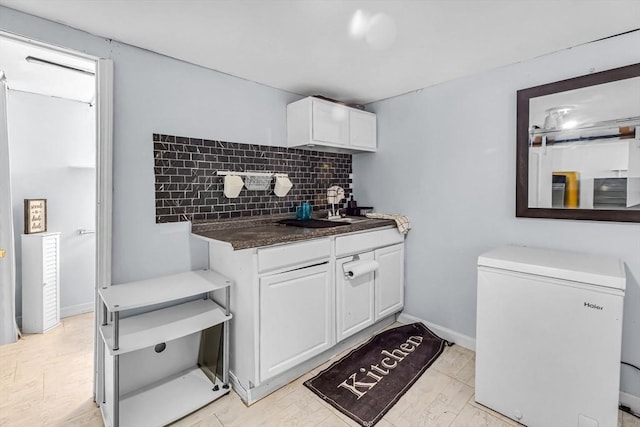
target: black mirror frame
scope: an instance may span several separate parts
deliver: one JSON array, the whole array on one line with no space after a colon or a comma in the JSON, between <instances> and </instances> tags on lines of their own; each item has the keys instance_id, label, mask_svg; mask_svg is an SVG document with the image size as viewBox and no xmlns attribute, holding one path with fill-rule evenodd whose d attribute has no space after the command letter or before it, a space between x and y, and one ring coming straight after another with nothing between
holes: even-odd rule
<instances>
[{"instance_id":1,"label":"black mirror frame","mask_svg":"<svg viewBox=\"0 0 640 427\"><path fill-rule=\"evenodd\" d=\"M640 76L640 63L551 83L517 91L517 146L516 155L517 159L516 170L516 217L544 218L628 222L640 222L640 210L571 209L553 208L532 208L528 206L529 124L529 100L532 98L601 84Z\"/></svg>"}]
</instances>

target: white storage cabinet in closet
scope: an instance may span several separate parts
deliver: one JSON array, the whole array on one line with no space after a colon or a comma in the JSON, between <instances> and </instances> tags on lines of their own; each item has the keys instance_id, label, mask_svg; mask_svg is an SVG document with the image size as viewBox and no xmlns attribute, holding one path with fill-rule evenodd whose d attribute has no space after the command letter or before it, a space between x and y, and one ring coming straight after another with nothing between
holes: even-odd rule
<instances>
[{"instance_id":1,"label":"white storage cabinet in closet","mask_svg":"<svg viewBox=\"0 0 640 427\"><path fill-rule=\"evenodd\" d=\"M336 237L336 291L337 313L337 341L341 341L383 318L401 310L404 303L404 250L403 235L394 229L377 231L340 237ZM357 262L375 261L379 266L376 270L358 277L350 278L345 275L345 264Z\"/></svg>"},{"instance_id":2,"label":"white storage cabinet in closet","mask_svg":"<svg viewBox=\"0 0 640 427\"><path fill-rule=\"evenodd\" d=\"M26 333L39 333L44 332L60 324L60 274L59 270L60 260L60 233L54 233L22 234L22 331Z\"/></svg>"}]
</instances>

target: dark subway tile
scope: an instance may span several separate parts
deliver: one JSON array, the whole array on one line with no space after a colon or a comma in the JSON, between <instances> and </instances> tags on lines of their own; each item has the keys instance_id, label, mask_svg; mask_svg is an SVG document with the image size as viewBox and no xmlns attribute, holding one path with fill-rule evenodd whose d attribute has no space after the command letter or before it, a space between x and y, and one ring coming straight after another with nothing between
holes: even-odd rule
<instances>
[{"instance_id":1,"label":"dark subway tile","mask_svg":"<svg viewBox=\"0 0 640 427\"><path fill-rule=\"evenodd\" d=\"M156 222L184 221L190 218L205 220L214 220L255 215L264 215L293 212L296 206L305 201L311 201L316 209L326 206L326 189L331 185L340 185L350 194L348 188L351 181L348 177L352 170L351 155L256 145L154 134L154 151L156 183ZM216 170L247 171L269 170L280 173L287 173L295 186L285 198L277 198L272 192L272 188L263 191L243 189L238 199L229 200L222 195L223 179L215 175ZM179 212L169 215L168 206L181 208ZM176 162L163 163L168 160ZM161 214L159 209L165 209Z\"/></svg>"}]
</instances>

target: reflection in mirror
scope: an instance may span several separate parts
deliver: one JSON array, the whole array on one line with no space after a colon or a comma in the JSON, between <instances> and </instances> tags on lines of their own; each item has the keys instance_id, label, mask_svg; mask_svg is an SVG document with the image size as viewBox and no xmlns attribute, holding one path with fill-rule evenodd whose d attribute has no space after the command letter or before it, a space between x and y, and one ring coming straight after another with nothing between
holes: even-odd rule
<instances>
[{"instance_id":1,"label":"reflection in mirror","mask_svg":"<svg viewBox=\"0 0 640 427\"><path fill-rule=\"evenodd\" d=\"M640 128L640 77L629 79L543 96L530 99L529 122L530 126L529 173L529 207L560 208L580 208L584 209L603 208L619 209L630 208L640 209L640 140L636 136L636 128Z\"/></svg>"},{"instance_id":2,"label":"reflection in mirror","mask_svg":"<svg viewBox=\"0 0 640 427\"><path fill-rule=\"evenodd\" d=\"M523 216L628 221L640 221L640 64L518 91L518 139L517 216Z\"/></svg>"}]
</instances>

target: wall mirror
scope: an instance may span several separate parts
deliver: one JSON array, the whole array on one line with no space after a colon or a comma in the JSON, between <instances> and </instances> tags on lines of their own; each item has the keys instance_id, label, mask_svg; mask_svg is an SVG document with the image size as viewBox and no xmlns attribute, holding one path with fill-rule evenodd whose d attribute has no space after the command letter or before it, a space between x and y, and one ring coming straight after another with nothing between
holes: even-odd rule
<instances>
[{"instance_id":1,"label":"wall mirror","mask_svg":"<svg viewBox=\"0 0 640 427\"><path fill-rule=\"evenodd\" d=\"M523 217L640 222L640 63L517 91L517 147L516 216Z\"/></svg>"}]
</instances>

